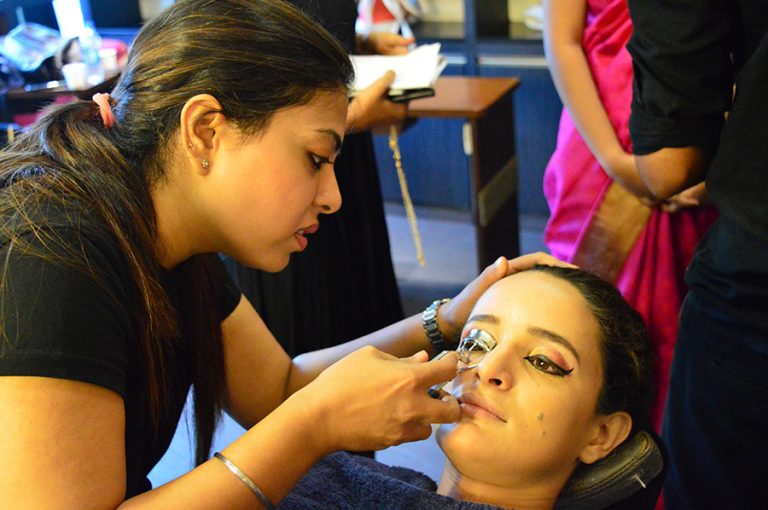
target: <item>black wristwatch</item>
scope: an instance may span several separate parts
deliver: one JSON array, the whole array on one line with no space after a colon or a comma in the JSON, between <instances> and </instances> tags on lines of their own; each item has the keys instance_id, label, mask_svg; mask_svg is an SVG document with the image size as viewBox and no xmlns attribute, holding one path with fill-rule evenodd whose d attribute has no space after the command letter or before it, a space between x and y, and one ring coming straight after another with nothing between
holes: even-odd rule
<instances>
[{"instance_id":1,"label":"black wristwatch","mask_svg":"<svg viewBox=\"0 0 768 510\"><path fill-rule=\"evenodd\" d=\"M425 333L431 343L437 352L448 350L451 348L449 343L439 330L437 322L437 315L439 307L451 300L445 298L444 299L434 300L422 313L422 322Z\"/></svg>"}]
</instances>

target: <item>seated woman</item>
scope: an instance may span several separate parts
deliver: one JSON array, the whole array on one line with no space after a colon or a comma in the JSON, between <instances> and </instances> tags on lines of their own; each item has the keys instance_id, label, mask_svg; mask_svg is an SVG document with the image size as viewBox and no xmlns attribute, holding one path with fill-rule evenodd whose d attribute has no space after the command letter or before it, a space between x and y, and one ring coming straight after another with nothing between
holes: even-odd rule
<instances>
[{"instance_id":1,"label":"seated woman","mask_svg":"<svg viewBox=\"0 0 768 510\"><path fill-rule=\"evenodd\" d=\"M459 422L439 427L436 438L448 461L438 485L420 473L338 453L321 461L278 506L282 509L319 508L442 508L478 509L493 506L519 509L552 509L566 482L580 463L591 464L605 457L636 430L650 428L650 414L653 401L654 359L642 320L612 285L575 268L536 266L532 269L504 278L488 289L476 304L461 335L480 335L496 346L486 353L475 353L452 382L451 393L458 398L463 411Z\"/></svg>"}]
</instances>

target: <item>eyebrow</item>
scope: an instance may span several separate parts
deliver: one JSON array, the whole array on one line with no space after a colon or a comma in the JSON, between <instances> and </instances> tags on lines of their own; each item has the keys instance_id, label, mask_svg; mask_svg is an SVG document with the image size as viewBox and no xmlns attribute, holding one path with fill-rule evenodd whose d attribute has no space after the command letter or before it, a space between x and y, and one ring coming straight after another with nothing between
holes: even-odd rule
<instances>
[{"instance_id":1,"label":"eyebrow","mask_svg":"<svg viewBox=\"0 0 768 510\"><path fill-rule=\"evenodd\" d=\"M579 362L580 360L580 356L572 344L572 343L562 336L549 330L533 326L528 328L528 333L534 336L541 338L560 344L572 353Z\"/></svg>"},{"instance_id":2,"label":"eyebrow","mask_svg":"<svg viewBox=\"0 0 768 510\"><path fill-rule=\"evenodd\" d=\"M466 322L485 322L496 325L499 325L500 323L499 319L495 315L487 314L478 314L469 318Z\"/></svg>"},{"instance_id":3,"label":"eyebrow","mask_svg":"<svg viewBox=\"0 0 768 510\"><path fill-rule=\"evenodd\" d=\"M341 151L343 144L341 137L335 130L328 128L321 128L316 130L318 132L322 134L330 136L334 140L335 144L335 152L338 153Z\"/></svg>"},{"instance_id":4,"label":"eyebrow","mask_svg":"<svg viewBox=\"0 0 768 510\"><path fill-rule=\"evenodd\" d=\"M564 337L552 331L542 328L534 326L530 326L527 330L528 333L533 336L554 342L563 346L570 351L580 363L580 357L577 351L571 342ZM478 314L469 318L467 322L484 322L496 325L500 325L500 321L497 316L490 314Z\"/></svg>"}]
</instances>

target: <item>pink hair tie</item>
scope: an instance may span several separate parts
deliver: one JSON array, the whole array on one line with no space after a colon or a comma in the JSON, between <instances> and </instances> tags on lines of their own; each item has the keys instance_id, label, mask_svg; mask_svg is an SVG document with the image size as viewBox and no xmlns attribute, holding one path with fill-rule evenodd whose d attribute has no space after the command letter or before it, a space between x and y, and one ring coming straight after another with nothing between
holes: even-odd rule
<instances>
[{"instance_id":1,"label":"pink hair tie","mask_svg":"<svg viewBox=\"0 0 768 510\"><path fill-rule=\"evenodd\" d=\"M108 93L97 93L92 96L93 101L98 104L101 117L106 128L112 128L115 122L115 117L112 111L110 101L110 97Z\"/></svg>"}]
</instances>

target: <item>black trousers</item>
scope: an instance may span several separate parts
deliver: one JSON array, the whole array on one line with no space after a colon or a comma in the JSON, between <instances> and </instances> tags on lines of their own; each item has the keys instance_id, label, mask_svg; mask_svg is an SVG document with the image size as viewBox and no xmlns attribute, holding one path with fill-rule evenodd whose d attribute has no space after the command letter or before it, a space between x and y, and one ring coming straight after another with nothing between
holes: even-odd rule
<instances>
[{"instance_id":1,"label":"black trousers","mask_svg":"<svg viewBox=\"0 0 768 510\"><path fill-rule=\"evenodd\" d=\"M761 328L747 328L691 291L683 304L662 433L671 461L664 491L666 510L725 509L768 509L768 488L764 484L768 475L768 333Z\"/></svg>"}]
</instances>

